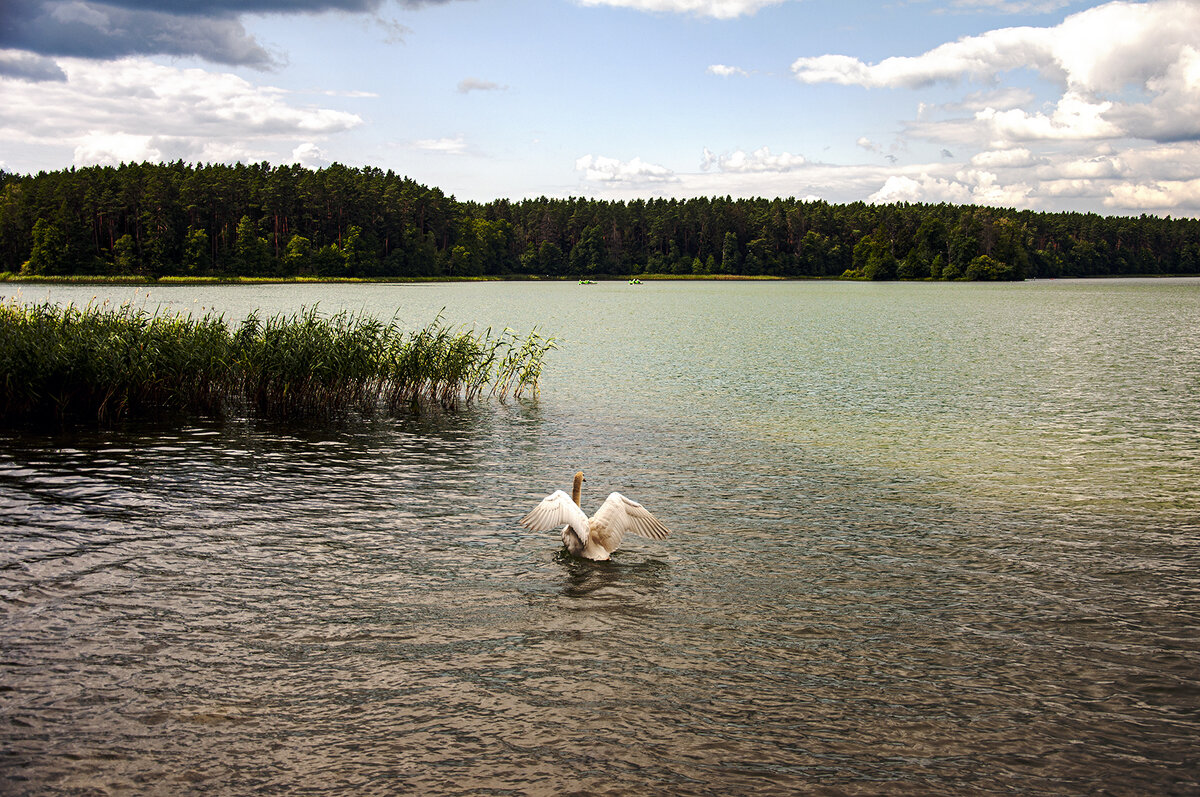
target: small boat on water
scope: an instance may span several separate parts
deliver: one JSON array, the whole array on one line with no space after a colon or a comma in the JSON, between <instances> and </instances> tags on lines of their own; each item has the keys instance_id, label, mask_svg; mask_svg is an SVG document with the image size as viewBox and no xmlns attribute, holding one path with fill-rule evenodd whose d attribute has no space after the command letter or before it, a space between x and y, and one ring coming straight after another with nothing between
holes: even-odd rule
<instances>
[{"instance_id":1,"label":"small boat on water","mask_svg":"<svg viewBox=\"0 0 1200 797\"><path fill-rule=\"evenodd\" d=\"M641 285L642 281L641 280L636 278L633 278L628 281L628 284L633 285Z\"/></svg>"},{"instance_id":2,"label":"small boat on water","mask_svg":"<svg viewBox=\"0 0 1200 797\"><path fill-rule=\"evenodd\" d=\"M587 285L596 284L596 282L592 280L580 279L579 282L580 285Z\"/></svg>"}]
</instances>

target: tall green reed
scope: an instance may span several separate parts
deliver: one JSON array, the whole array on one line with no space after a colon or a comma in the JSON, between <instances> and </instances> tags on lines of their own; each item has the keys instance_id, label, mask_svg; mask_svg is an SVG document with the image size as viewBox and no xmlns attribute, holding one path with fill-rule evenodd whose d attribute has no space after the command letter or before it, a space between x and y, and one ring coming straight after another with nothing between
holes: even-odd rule
<instances>
[{"instance_id":1,"label":"tall green reed","mask_svg":"<svg viewBox=\"0 0 1200 797\"><path fill-rule=\"evenodd\" d=\"M316 308L265 318L253 312L234 330L214 313L199 317L151 313L127 304L88 306L24 305L11 301L0 305L0 422L92 416L99 420L169 413L242 413L275 419L332 418L355 412L398 411L433 404L452 411L487 394L503 398L537 391L543 359L556 343L533 332L523 338L506 329L500 336L447 327L440 316L416 332L360 314L319 315Z\"/></svg>"}]
</instances>

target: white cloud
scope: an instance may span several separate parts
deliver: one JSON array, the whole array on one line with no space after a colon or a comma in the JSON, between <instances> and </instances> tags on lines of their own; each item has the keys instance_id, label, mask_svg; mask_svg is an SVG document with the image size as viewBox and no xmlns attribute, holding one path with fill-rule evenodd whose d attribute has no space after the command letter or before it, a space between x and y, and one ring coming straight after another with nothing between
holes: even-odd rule
<instances>
[{"instance_id":1,"label":"white cloud","mask_svg":"<svg viewBox=\"0 0 1200 797\"><path fill-rule=\"evenodd\" d=\"M890 175L900 173L900 169L882 164L856 164L847 166L808 161L801 167L783 171L728 171L716 168L719 161L717 154L705 149L704 158L695 172L677 172L668 170L669 178L660 180L604 179L590 179L584 187L588 195L612 199L635 199L649 196L694 197L730 196L737 197L802 197L810 201L848 202L859 201L880 188ZM582 171L589 163L586 156L578 160L575 166ZM611 166L593 177L607 177L615 167ZM594 157L590 162L593 169L597 166Z\"/></svg>"},{"instance_id":2,"label":"white cloud","mask_svg":"<svg viewBox=\"0 0 1200 797\"><path fill-rule=\"evenodd\" d=\"M1200 44L1180 48L1179 58L1161 75L1153 77L1146 82L1147 90L1156 95L1149 103L1120 105L1105 116L1134 136L1160 141L1195 140L1200 137Z\"/></svg>"},{"instance_id":3,"label":"white cloud","mask_svg":"<svg viewBox=\"0 0 1200 797\"><path fill-rule=\"evenodd\" d=\"M469 77L460 81L457 86L457 92L465 94L474 91L503 91L507 89L507 86L483 79Z\"/></svg>"},{"instance_id":4,"label":"white cloud","mask_svg":"<svg viewBox=\"0 0 1200 797\"><path fill-rule=\"evenodd\" d=\"M683 197L723 196L746 197L772 196L818 198L831 202L871 201L877 203L906 202L976 204L1038 210L1068 209L1139 214L1145 212L1200 215L1196 194L1200 172L1200 143L1154 144L1138 150L1121 150L1102 142L1085 142L1059 152L1039 152L1029 148L989 150L961 164L942 159L921 164L868 163L841 165L809 161L800 168L784 171L738 171L718 169L719 156L705 148L698 172L672 172L667 180L638 180L638 160L624 164L611 159L580 158L576 168L594 170L586 187L589 194L611 199L632 199L655 195Z\"/></svg>"},{"instance_id":5,"label":"white cloud","mask_svg":"<svg viewBox=\"0 0 1200 797\"><path fill-rule=\"evenodd\" d=\"M1018 94L984 104L977 112L997 126L1000 133L1017 138L1092 138L1128 135L1155 140L1188 140L1200 138L1200 4L1192 0L1160 0L1143 4L1120 0L1072 14L1056 27L1017 27L1000 29L946 43L915 57L891 57L872 65L844 54L799 58L791 65L795 78L806 83L832 83L877 88L917 88L940 82L954 84L966 79L981 82L996 82L1004 72L1032 68L1064 90L1057 108L1049 115L1019 110ZM1149 95L1149 102L1138 102L1138 95Z\"/></svg>"},{"instance_id":6,"label":"white cloud","mask_svg":"<svg viewBox=\"0 0 1200 797\"><path fill-rule=\"evenodd\" d=\"M742 68L721 64L715 64L708 66L706 73L722 77L737 76L748 76L748 72Z\"/></svg>"},{"instance_id":7,"label":"white cloud","mask_svg":"<svg viewBox=\"0 0 1200 797\"><path fill-rule=\"evenodd\" d=\"M1047 178L1060 179L1084 179L1091 180L1117 178L1125 177L1129 173L1120 158L1105 156L1089 158L1078 158L1064 159L1050 167L1042 170L1042 174Z\"/></svg>"},{"instance_id":8,"label":"white cloud","mask_svg":"<svg viewBox=\"0 0 1200 797\"><path fill-rule=\"evenodd\" d=\"M1080 200L1087 201L1089 205L1094 204L1098 200L1102 202L1109 193L1109 189L1093 180L1066 179L1048 179L1039 181L1037 187L1037 193L1041 196L1054 200Z\"/></svg>"},{"instance_id":9,"label":"white cloud","mask_svg":"<svg viewBox=\"0 0 1200 797\"><path fill-rule=\"evenodd\" d=\"M275 152L281 156L301 141L337 134L358 126L362 121L357 115L330 109L289 104L281 90L254 85L235 75L163 66L137 57L108 62L64 58L56 61L67 79L34 83L0 78L5 97L5 117L0 130L0 148L27 145L58 148L78 165L147 160L219 160L259 157Z\"/></svg>"},{"instance_id":10,"label":"white cloud","mask_svg":"<svg viewBox=\"0 0 1200 797\"><path fill-rule=\"evenodd\" d=\"M834 83L844 85L858 85L870 88L889 87L916 88L943 81L955 83L966 77L976 80L987 80L999 72L1038 64L1046 60L1050 52L1053 34L1049 29L1025 28L1008 28L942 45L920 56L912 57L893 57L872 65L846 55L827 55L799 58L791 65L794 76L803 83Z\"/></svg>"},{"instance_id":11,"label":"white cloud","mask_svg":"<svg viewBox=\"0 0 1200 797\"><path fill-rule=\"evenodd\" d=\"M1019 109L1000 111L989 108L978 112L975 117L990 127L993 134L1006 141L1103 139L1121 138L1126 133L1104 117L1115 105L1110 101L1090 102L1084 97L1074 92L1067 92L1060 100L1051 114L1032 113Z\"/></svg>"},{"instance_id":12,"label":"white cloud","mask_svg":"<svg viewBox=\"0 0 1200 797\"><path fill-rule=\"evenodd\" d=\"M970 200L970 191L965 185L941 178L932 177L927 174L922 174L917 177L902 175L889 176L882 187L868 198L869 202L882 204L902 202L916 203L921 202L944 202L963 203Z\"/></svg>"},{"instance_id":13,"label":"white cloud","mask_svg":"<svg viewBox=\"0 0 1200 797\"><path fill-rule=\"evenodd\" d=\"M721 19L731 19L742 16L752 15L762 8L784 2L784 0L581 0L584 5L604 5L629 8L649 12L690 14Z\"/></svg>"},{"instance_id":14,"label":"white cloud","mask_svg":"<svg viewBox=\"0 0 1200 797\"><path fill-rule=\"evenodd\" d=\"M895 169L884 178L882 186L869 198L874 202L966 202L986 205L1051 210L1066 206L1095 210L1102 208L1131 214L1168 211L1177 214L1196 214L1200 207L1200 143L1156 147L1117 155L1104 152L1107 148L1101 144L1091 156L1081 157L1074 153L1037 156L1025 149L982 153L971 159L971 165L948 171L948 167L930 164L923 167Z\"/></svg>"},{"instance_id":15,"label":"white cloud","mask_svg":"<svg viewBox=\"0 0 1200 797\"><path fill-rule=\"evenodd\" d=\"M973 112L986 109L1005 110L1022 107L1035 101L1035 95L1029 90L1024 88L1010 87L1001 87L993 89L983 90L968 94L962 101L946 106L950 110L966 109Z\"/></svg>"},{"instance_id":16,"label":"white cloud","mask_svg":"<svg viewBox=\"0 0 1200 797\"><path fill-rule=\"evenodd\" d=\"M345 90L321 89L312 91L298 92L294 93L317 94L335 97L358 98L377 98L381 95L375 92L356 90Z\"/></svg>"},{"instance_id":17,"label":"white cloud","mask_svg":"<svg viewBox=\"0 0 1200 797\"><path fill-rule=\"evenodd\" d=\"M792 64L795 78L804 83L831 83L876 88L920 88L934 84L976 83L960 100L919 105L916 118L902 123L902 141L919 138L933 145L927 151L960 152L966 161L956 167L949 156L941 164L884 169L870 195L873 201L962 201L1042 209L1071 208L1131 212L1171 210L1196 213L1196 180L1200 178L1200 2L1192 0L1115 1L1072 14L1054 26L1004 28L950 42L913 57L887 58L873 64L842 54L799 58ZM979 0L959 6L1006 11L1031 4ZM1037 89L1005 84L1010 72L1021 81L1030 69L1042 79ZM857 144L870 152L881 152L879 145L863 136ZM1048 88L1054 92L1049 102L1036 104Z\"/></svg>"},{"instance_id":18,"label":"white cloud","mask_svg":"<svg viewBox=\"0 0 1200 797\"><path fill-rule=\"evenodd\" d=\"M203 163L249 163L274 160L286 161L287 157L282 157L282 151L275 143L262 140L248 140L244 141L228 140L209 140L198 143L185 154L176 154L172 157Z\"/></svg>"},{"instance_id":19,"label":"white cloud","mask_svg":"<svg viewBox=\"0 0 1200 797\"><path fill-rule=\"evenodd\" d=\"M106 132L92 131L83 136L79 144L74 148L73 163L78 166L89 165L115 166L125 163L139 163L145 161L163 161L163 152L154 145L152 137L119 132Z\"/></svg>"},{"instance_id":20,"label":"white cloud","mask_svg":"<svg viewBox=\"0 0 1200 797\"><path fill-rule=\"evenodd\" d=\"M970 163L974 166L986 169L1009 168L1019 168L1037 165L1040 161L1028 148L1015 148L1011 149L995 150L981 152L972 157Z\"/></svg>"},{"instance_id":21,"label":"white cloud","mask_svg":"<svg viewBox=\"0 0 1200 797\"><path fill-rule=\"evenodd\" d=\"M897 154L906 151L906 145L904 141L900 139L895 140L886 148L882 145L863 135L856 140L856 146L864 150L881 156L890 163L895 164L900 160ZM948 150L944 149L941 152L944 157Z\"/></svg>"},{"instance_id":22,"label":"white cloud","mask_svg":"<svg viewBox=\"0 0 1200 797\"><path fill-rule=\"evenodd\" d=\"M1020 182L1011 183L1003 181L992 171L968 169L957 173L956 177L960 183L970 186L971 201L976 204L1009 207L1031 207L1034 203L1030 201L1031 187L1027 184Z\"/></svg>"},{"instance_id":23,"label":"white cloud","mask_svg":"<svg viewBox=\"0 0 1200 797\"><path fill-rule=\"evenodd\" d=\"M769 147L762 147L750 153L739 150L717 156L705 147L703 151L702 169L708 169L715 165L723 172L749 173L788 172L804 166L807 162L803 156L789 153L772 154Z\"/></svg>"},{"instance_id":24,"label":"white cloud","mask_svg":"<svg viewBox=\"0 0 1200 797\"><path fill-rule=\"evenodd\" d=\"M1162 182L1132 183L1115 186L1105 201L1106 207L1123 209L1138 208L1146 210L1200 209L1200 178L1191 180L1166 183Z\"/></svg>"},{"instance_id":25,"label":"white cloud","mask_svg":"<svg viewBox=\"0 0 1200 797\"><path fill-rule=\"evenodd\" d=\"M576 170L583 173L583 179L589 182L605 184L638 184L672 182L677 179L675 173L666 167L646 162L637 156L629 161L622 161L612 158L588 154L577 159L575 163Z\"/></svg>"},{"instance_id":26,"label":"white cloud","mask_svg":"<svg viewBox=\"0 0 1200 797\"><path fill-rule=\"evenodd\" d=\"M423 139L412 142L414 148L426 151L455 155L462 154L466 151L466 144L464 138L461 134L454 137L446 137L435 139Z\"/></svg>"},{"instance_id":27,"label":"white cloud","mask_svg":"<svg viewBox=\"0 0 1200 797\"><path fill-rule=\"evenodd\" d=\"M870 87L918 87L938 82L956 83L965 78L988 82L1001 73L1016 69L1033 68L1073 90L1083 92L1118 92L1129 86L1143 86L1168 75L1189 50L1200 46L1200 5L1191 0L1160 0L1148 3L1116 1L1068 16L1061 24L1052 28L1024 27L1002 28L944 44L916 57L890 57L874 65L846 55L828 55L798 58L791 67L796 78L807 83L829 82Z\"/></svg>"},{"instance_id":28,"label":"white cloud","mask_svg":"<svg viewBox=\"0 0 1200 797\"><path fill-rule=\"evenodd\" d=\"M952 6L966 10L978 10L996 13L1024 14L1033 13L1047 13L1070 5L1073 0L953 0Z\"/></svg>"},{"instance_id":29,"label":"white cloud","mask_svg":"<svg viewBox=\"0 0 1200 797\"><path fill-rule=\"evenodd\" d=\"M868 197L868 201L875 203L892 203L897 202L978 204L1009 207L1034 207L1037 203L1028 184L1019 182L1011 183L1002 181L995 173L986 170L962 169L951 175L940 176L935 172L942 167L931 166L917 173L900 173L890 175L879 189Z\"/></svg>"},{"instance_id":30,"label":"white cloud","mask_svg":"<svg viewBox=\"0 0 1200 797\"><path fill-rule=\"evenodd\" d=\"M297 163L308 168L318 168L328 165L330 161L320 147L311 142L306 142L293 149L292 154L292 162Z\"/></svg>"}]
</instances>

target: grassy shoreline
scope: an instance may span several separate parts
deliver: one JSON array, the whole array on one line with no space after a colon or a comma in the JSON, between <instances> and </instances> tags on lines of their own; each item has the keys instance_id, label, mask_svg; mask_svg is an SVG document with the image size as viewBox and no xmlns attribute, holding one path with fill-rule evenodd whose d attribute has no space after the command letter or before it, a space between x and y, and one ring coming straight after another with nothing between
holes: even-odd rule
<instances>
[{"instance_id":1,"label":"grassy shoreline","mask_svg":"<svg viewBox=\"0 0 1200 797\"><path fill-rule=\"evenodd\" d=\"M326 277L251 277L239 276L217 277L208 276L197 277L166 276L157 278L143 275L23 275L0 271L0 283L33 284L128 285L134 286L147 285L167 286L171 285L306 284L359 284L458 282L491 282L504 281L499 277L445 277L375 278ZM533 279L537 278L518 277L514 279Z\"/></svg>"},{"instance_id":2,"label":"grassy shoreline","mask_svg":"<svg viewBox=\"0 0 1200 797\"><path fill-rule=\"evenodd\" d=\"M534 275L519 275L463 277L444 276L428 277L358 278L342 277L184 277L176 276L154 277L138 275L109 276L103 275L20 275L4 271L0 276L0 283L31 284L168 286L173 285L244 285L281 284L392 284L512 282L576 282L580 277L549 277ZM614 275L592 277L597 281L624 281L635 278L645 281L670 281L693 280L718 281L780 281L794 278L759 275L708 275L639 274L626 276Z\"/></svg>"},{"instance_id":3,"label":"grassy shoreline","mask_svg":"<svg viewBox=\"0 0 1200 797\"><path fill-rule=\"evenodd\" d=\"M452 411L483 396L516 397L537 391L543 360L556 342L532 332L523 337L508 329L498 333L448 328L440 317L416 332L364 315L319 316L315 308L264 318L253 312L234 329L219 315L192 316L148 311L130 305L23 305L14 300L0 303L0 423L92 419L102 422L130 417L178 414L243 414L279 420L343 417L350 414L412 410L427 402Z\"/></svg>"},{"instance_id":4,"label":"grassy shoreline","mask_svg":"<svg viewBox=\"0 0 1200 797\"><path fill-rule=\"evenodd\" d=\"M519 274L500 276L455 277L451 276L371 278L331 277L184 277L176 276L154 277L138 275L22 275L0 271L0 284L65 285L194 286L214 285L327 284L380 284L486 283L505 282L576 282L580 277L554 277ZM621 282L636 278L642 281L850 281L855 282L870 281L860 277L848 277L844 275L791 277L764 275L694 274L644 274L591 276L597 282ZM1098 280L1128 278L1197 278L1200 273L1186 273L1172 274L1149 273L1141 274L1097 275L1082 277L1032 278L1028 279L1077 279ZM947 282L928 278L916 280L892 280L896 282Z\"/></svg>"}]
</instances>

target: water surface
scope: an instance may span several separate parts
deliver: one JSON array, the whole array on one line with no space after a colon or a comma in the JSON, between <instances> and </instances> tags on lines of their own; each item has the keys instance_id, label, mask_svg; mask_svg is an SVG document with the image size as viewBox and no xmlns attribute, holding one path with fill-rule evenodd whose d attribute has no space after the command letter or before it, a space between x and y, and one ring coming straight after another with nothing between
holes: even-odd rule
<instances>
[{"instance_id":1,"label":"water surface","mask_svg":"<svg viewBox=\"0 0 1200 797\"><path fill-rule=\"evenodd\" d=\"M1181 279L1012 284L710 283L199 287L103 290L98 298L238 317L252 310L351 309L421 327L441 311L451 324L538 329L563 341L548 359L539 402L487 403L462 412L299 429L239 419L0 434L0 791L18 794L249 793L594 794L1192 794L1200 790L1200 462L1200 283ZM669 544L633 538L606 564L566 558L554 534L526 534L516 518L582 467L589 510L615 488L645 503L674 532ZM24 288L23 300L90 301L95 287Z\"/></svg>"}]
</instances>

